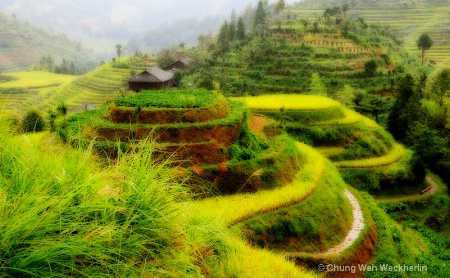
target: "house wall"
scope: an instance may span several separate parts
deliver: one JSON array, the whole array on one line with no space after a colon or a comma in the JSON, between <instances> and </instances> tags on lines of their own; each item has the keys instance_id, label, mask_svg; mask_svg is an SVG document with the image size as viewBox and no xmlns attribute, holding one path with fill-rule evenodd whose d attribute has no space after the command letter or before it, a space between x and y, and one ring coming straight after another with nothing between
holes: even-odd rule
<instances>
[{"instance_id":1,"label":"house wall","mask_svg":"<svg viewBox=\"0 0 450 278\"><path fill-rule=\"evenodd\" d=\"M172 79L170 80L165 82L159 83L151 83L129 82L129 90L138 92L142 90L161 90L172 87L173 85L173 81Z\"/></svg>"}]
</instances>

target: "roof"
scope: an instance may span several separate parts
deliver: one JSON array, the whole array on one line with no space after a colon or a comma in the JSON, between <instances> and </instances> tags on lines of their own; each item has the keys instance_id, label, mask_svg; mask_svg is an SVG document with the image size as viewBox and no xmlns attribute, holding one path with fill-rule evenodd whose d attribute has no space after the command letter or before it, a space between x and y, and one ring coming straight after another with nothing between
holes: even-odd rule
<instances>
[{"instance_id":1,"label":"roof","mask_svg":"<svg viewBox=\"0 0 450 278\"><path fill-rule=\"evenodd\" d=\"M188 64L189 66L189 64L192 59L188 57L183 57L178 60L179 61L183 63L183 64L187 66Z\"/></svg>"},{"instance_id":2,"label":"roof","mask_svg":"<svg viewBox=\"0 0 450 278\"><path fill-rule=\"evenodd\" d=\"M176 65L179 63L180 63L185 67L187 67L192 59L188 57L182 57L173 63L165 67L164 69L172 72L176 69Z\"/></svg>"},{"instance_id":3,"label":"roof","mask_svg":"<svg viewBox=\"0 0 450 278\"><path fill-rule=\"evenodd\" d=\"M93 105L92 104L87 102L88 103L85 103L77 107L75 107L69 110L69 112L76 112L86 110L93 110L97 109L97 107Z\"/></svg>"},{"instance_id":4,"label":"roof","mask_svg":"<svg viewBox=\"0 0 450 278\"><path fill-rule=\"evenodd\" d=\"M136 75L128 79L128 82L152 83L160 83L168 81L172 79L173 77L173 73L166 71L163 70L158 67L152 67L139 74Z\"/></svg>"}]
</instances>

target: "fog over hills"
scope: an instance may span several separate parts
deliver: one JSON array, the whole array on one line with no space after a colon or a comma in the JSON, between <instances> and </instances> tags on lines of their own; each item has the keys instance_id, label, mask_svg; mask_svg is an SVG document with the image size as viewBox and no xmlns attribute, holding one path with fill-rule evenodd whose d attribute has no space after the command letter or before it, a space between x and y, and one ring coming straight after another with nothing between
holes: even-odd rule
<instances>
[{"instance_id":1,"label":"fog over hills","mask_svg":"<svg viewBox=\"0 0 450 278\"><path fill-rule=\"evenodd\" d=\"M231 14L232 9L240 11L250 4L256 5L257 0L194 0L186 1L168 0L164 1L146 0L127 1L123 0L96 0L90 1L68 0L61 1L51 0L1 0L0 5L0 10L36 25L48 27L55 31L62 32L74 39L79 40L89 48L93 48L97 53L105 55L114 53L114 43L121 43L125 45L130 39L155 30L165 30L174 29L177 25L181 25L185 28L180 28L181 33L171 32L172 41L164 38L164 43L178 43L182 41L189 44L200 34L210 31L215 32L219 24ZM155 45L149 48L154 48L162 43L155 40ZM290 4L295 1L285 1ZM186 31L192 26L189 32Z\"/></svg>"}]
</instances>

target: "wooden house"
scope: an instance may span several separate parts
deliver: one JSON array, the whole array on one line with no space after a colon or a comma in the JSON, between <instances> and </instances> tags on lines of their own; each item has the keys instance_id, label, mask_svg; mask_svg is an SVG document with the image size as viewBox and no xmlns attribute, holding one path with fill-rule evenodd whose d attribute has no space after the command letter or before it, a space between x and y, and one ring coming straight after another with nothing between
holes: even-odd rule
<instances>
[{"instance_id":1,"label":"wooden house","mask_svg":"<svg viewBox=\"0 0 450 278\"><path fill-rule=\"evenodd\" d=\"M139 74L136 75L128 79L129 89L130 90L138 92L142 90L162 90L173 86L173 73L163 70L158 67L152 67Z\"/></svg>"},{"instance_id":2,"label":"wooden house","mask_svg":"<svg viewBox=\"0 0 450 278\"><path fill-rule=\"evenodd\" d=\"M187 57L184 57L177 60L177 61L168 66L164 68L165 71L169 71L174 72L177 70L186 71L189 65L191 58Z\"/></svg>"}]
</instances>

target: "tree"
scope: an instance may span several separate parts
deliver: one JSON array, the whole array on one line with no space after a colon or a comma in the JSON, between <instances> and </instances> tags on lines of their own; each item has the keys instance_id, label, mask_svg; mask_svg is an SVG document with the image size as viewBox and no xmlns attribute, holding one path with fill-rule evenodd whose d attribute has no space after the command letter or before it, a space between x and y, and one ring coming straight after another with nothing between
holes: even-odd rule
<instances>
[{"instance_id":1,"label":"tree","mask_svg":"<svg viewBox=\"0 0 450 278\"><path fill-rule=\"evenodd\" d=\"M450 89L450 68L444 68L439 71L432 82L431 86L434 93L438 96L439 100L439 104L442 105L443 103L443 98L449 93Z\"/></svg>"},{"instance_id":2,"label":"tree","mask_svg":"<svg viewBox=\"0 0 450 278\"><path fill-rule=\"evenodd\" d=\"M346 17L346 13L349 9L349 5L346 3L342 5L342 11L344 15L344 19Z\"/></svg>"},{"instance_id":3,"label":"tree","mask_svg":"<svg viewBox=\"0 0 450 278\"><path fill-rule=\"evenodd\" d=\"M361 102L356 108L355 110L356 110L363 113L368 113L375 117L375 121L378 122L378 116L384 112L388 110L389 106L387 101L386 101L378 95L370 94L366 94L364 99Z\"/></svg>"},{"instance_id":4,"label":"tree","mask_svg":"<svg viewBox=\"0 0 450 278\"><path fill-rule=\"evenodd\" d=\"M174 85L175 87L179 87L182 79L183 78L183 74L182 71L178 70L177 69L174 73L173 78Z\"/></svg>"},{"instance_id":5,"label":"tree","mask_svg":"<svg viewBox=\"0 0 450 278\"><path fill-rule=\"evenodd\" d=\"M63 102L61 102L57 107L56 109L58 113L64 117L64 126L66 122L66 117L68 110L68 109L65 103Z\"/></svg>"},{"instance_id":6,"label":"tree","mask_svg":"<svg viewBox=\"0 0 450 278\"><path fill-rule=\"evenodd\" d=\"M237 35L237 16L235 10L233 9L232 11L231 18L229 26L229 34L230 40L234 41L236 39Z\"/></svg>"},{"instance_id":7,"label":"tree","mask_svg":"<svg viewBox=\"0 0 450 278\"><path fill-rule=\"evenodd\" d=\"M225 21L220 30L218 37L215 51L217 55L222 57L223 61L225 60L225 55L230 49L230 45L229 28L227 22Z\"/></svg>"},{"instance_id":8,"label":"tree","mask_svg":"<svg viewBox=\"0 0 450 278\"><path fill-rule=\"evenodd\" d=\"M176 48L171 47L173 48L164 48L159 51L157 55L157 61L158 65L160 68L164 68L169 65L173 63L177 60L176 55L175 56Z\"/></svg>"},{"instance_id":9,"label":"tree","mask_svg":"<svg viewBox=\"0 0 450 278\"><path fill-rule=\"evenodd\" d=\"M414 149L427 167L435 168L438 162L444 158L450 151L448 147L449 143L448 139L440 135L436 130L432 129L425 124L417 123L416 124L409 134L408 138L410 144L412 144Z\"/></svg>"},{"instance_id":10,"label":"tree","mask_svg":"<svg viewBox=\"0 0 450 278\"><path fill-rule=\"evenodd\" d=\"M337 6L335 6L331 8L327 8L324 12L324 17L332 17L330 16L336 17L340 17L342 13L342 11L341 7Z\"/></svg>"},{"instance_id":11,"label":"tree","mask_svg":"<svg viewBox=\"0 0 450 278\"><path fill-rule=\"evenodd\" d=\"M49 109L48 112L48 116L50 124L50 130L53 131L54 131L55 127L55 119L57 118L57 114L53 109Z\"/></svg>"},{"instance_id":12,"label":"tree","mask_svg":"<svg viewBox=\"0 0 450 278\"><path fill-rule=\"evenodd\" d=\"M23 119L21 124L23 132L27 133L28 132L39 132L44 130L45 126L45 122L43 118L38 111L34 110L30 110L32 111L28 111Z\"/></svg>"},{"instance_id":13,"label":"tree","mask_svg":"<svg viewBox=\"0 0 450 278\"><path fill-rule=\"evenodd\" d=\"M310 93L314 95L325 96L327 96L327 90L325 85L317 72L316 72L312 74L310 88Z\"/></svg>"},{"instance_id":14,"label":"tree","mask_svg":"<svg viewBox=\"0 0 450 278\"><path fill-rule=\"evenodd\" d=\"M122 45L120 44L116 44L116 51L118 58L119 63L120 61L120 59L122 51Z\"/></svg>"},{"instance_id":15,"label":"tree","mask_svg":"<svg viewBox=\"0 0 450 278\"><path fill-rule=\"evenodd\" d=\"M229 27L229 39L233 42L236 37L236 23L232 21L231 20Z\"/></svg>"},{"instance_id":16,"label":"tree","mask_svg":"<svg viewBox=\"0 0 450 278\"><path fill-rule=\"evenodd\" d=\"M238 20L237 25L236 38L239 40L244 40L246 36L244 21L242 17L239 17Z\"/></svg>"},{"instance_id":17,"label":"tree","mask_svg":"<svg viewBox=\"0 0 450 278\"><path fill-rule=\"evenodd\" d=\"M353 88L350 85L346 84L343 89L337 92L336 99L342 104L349 108L353 108L355 104L354 101L355 97L355 93Z\"/></svg>"},{"instance_id":18,"label":"tree","mask_svg":"<svg viewBox=\"0 0 450 278\"><path fill-rule=\"evenodd\" d=\"M279 29L281 29L281 27L283 19L283 13L286 7L285 1L283 0L278 0L278 1L275 5L275 11L276 13L279 17Z\"/></svg>"},{"instance_id":19,"label":"tree","mask_svg":"<svg viewBox=\"0 0 450 278\"><path fill-rule=\"evenodd\" d=\"M398 89L396 96L396 100L391 108L387 121L387 126L389 131L395 138L400 140L404 139L407 133L408 129L408 121L407 114L405 109L410 99L414 93L414 78L409 74L399 80Z\"/></svg>"},{"instance_id":20,"label":"tree","mask_svg":"<svg viewBox=\"0 0 450 278\"><path fill-rule=\"evenodd\" d=\"M419 38L417 42L417 43L418 48L422 51L422 64L423 66L424 62L425 51L431 48L433 42L431 38L427 33L423 33Z\"/></svg>"},{"instance_id":21,"label":"tree","mask_svg":"<svg viewBox=\"0 0 450 278\"><path fill-rule=\"evenodd\" d=\"M364 73L366 77L373 77L375 74L377 69L377 65L375 61L374 60L370 60L364 64Z\"/></svg>"},{"instance_id":22,"label":"tree","mask_svg":"<svg viewBox=\"0 0 450 278\"><path fill-rule=\"evenodd\" d=\"M253 25L254 29L262 28L264 30L266 27L266 12L264 6L264 4L262 0L260 0L258 3L257 8L255 14Z\"/></svg>"}]
</instances>

